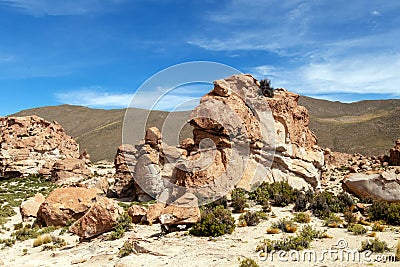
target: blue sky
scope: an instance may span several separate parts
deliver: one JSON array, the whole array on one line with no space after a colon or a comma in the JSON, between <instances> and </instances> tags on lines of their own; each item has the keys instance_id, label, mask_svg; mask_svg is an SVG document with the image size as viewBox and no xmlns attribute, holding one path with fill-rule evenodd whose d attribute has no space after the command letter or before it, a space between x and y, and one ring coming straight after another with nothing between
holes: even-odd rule
<instances>
[{"instance_id":1,"label":"blue sky","mask_svg":"<svg viewBox=\"0 0 400 267\"><path fill-rule=\"evenodd\" d=\"M206 0L202 1L110 0L0 0L0 84L1 94L0 115L5 115L29 108L66 103L102 108L115 108L126 107L137 88L151 76L169 66L189 61L211 61L223 63L243 72L254 74L258 78L270 78L274 87L283 87L301 94L321 98L348 102L365 99L400 98L400 92L400 1L364 0L277 1L273 0ZM169 105L174 105L177 100L200 95L209 90L209 86L196 86L172 95ZM167 104L159 108L171 109Z\"/></svg>"}]
</instances>

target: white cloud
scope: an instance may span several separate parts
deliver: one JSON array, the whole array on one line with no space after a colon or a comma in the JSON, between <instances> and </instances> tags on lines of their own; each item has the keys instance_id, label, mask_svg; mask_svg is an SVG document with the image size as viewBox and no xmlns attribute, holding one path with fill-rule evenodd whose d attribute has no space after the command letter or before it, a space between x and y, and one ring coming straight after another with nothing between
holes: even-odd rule
<instances>
[{"instance_id":1,"label":"white cloud","mask_svg":"<svg viewBox=\"0 0 400 267\"><path fill-rule=\"evenodd\" d=\"M371 15L376 16L381 16L381 13L379 11L375 10L372 12L371 11Z\"/></svg>"},{"instance_id":2,"label":"white cloud","mask_svg":"<svg viewBox=\"0 0 400 267\"><path fill-rule=\"evenodd\" d=\"M156 110L179 111L192 109L198 105L200 97L209 92L212 87L209 85L202 85L186 85L171 89L169 88L159 87L153 90L144 90L137 93L125 93L105 92L103 88L99 87L91 87L73 91L58 93L54 94L60 103L98 108L125 108L130 107Z\"/></svg>"},{"instance_id":3,"label":"white cloud","mask_svg":"<svg viewBox=\"0 0 400 267\"><path fill-rule=\"evenodd\" d=\"M114 6L126 1L124 0L2 0L0 5L8 7L13 8L18 11L29 14L34 16L55 15L79 15L108 12L111 11Z\"/></svg>"}]
</instances>

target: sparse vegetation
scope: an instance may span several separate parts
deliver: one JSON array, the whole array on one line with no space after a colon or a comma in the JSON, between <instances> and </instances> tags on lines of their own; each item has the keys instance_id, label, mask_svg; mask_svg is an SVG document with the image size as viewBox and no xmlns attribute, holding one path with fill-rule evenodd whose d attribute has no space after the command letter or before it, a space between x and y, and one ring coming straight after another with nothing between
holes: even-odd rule
<instances>
[{"instance_id":1,"label":"sparse vegetation","mask_svg":"<svg viewBox=\"0 0 400 267\"><path fill-rule=\"evenodd\" d=\"M234 231L235 227L235 221L230 210L226 209L222 206L218 206L211 209L209 208L203 208L201 212L201 220L192 227L189 233L196 236L209 236L213 237L220 236L226 234L230 234Z\"/></svg>"},{"instance_id":2,"label":"sparse vegetation","mask_svg":"<svg viewBox=\"0 0 400 267\"><path fill-rule=\"evenodd\" d=\"M367 231L367 229L363 226L360 224L354 224L356 225L352 225L348 227L348 231L351 232L356 235L361 235L366 233Z\"/></svg>"},{"instance_id":3,"label":"sparse vegetation","mask_svg":"<svg viewBox=\"0 0 400 267\"><path fill-rule=\"evenodd\" d=\"M287 251L292 250L301 250L309 248L311 241L318 238L323 238L325 232L318 231L314 229L310 226L304 226L299 233L295 236L290 236L280 240L276 240L264 239L262 243L256 247L256 251L258 252L260 251L269 252L273 250L283 250Z\"/></svg>"},{"instance_id":4,"label":"sparse vegetation","mask_svg":"<svg viewBox=\"0 0 400 267\"><path fill-rule=\"evenodd\" d=\"M255 260L248 258L246 258L242 260L241 261L239 265L239 267L259 267L259 266L256 262Z\"/></svg>"},{"instance_id":5,"label":"sparse vegetation","mask_svg":"<svg viewBox=\"0 0 400 267\"><path fill-rule=\"evenodd\" d=\"M258 213L249 211L243 214L239 217L239 220L238 225L243 227L244 226L255 226L259 224L260 222L260 217Z\"/></svg>"},{"instance_id":6,"label":"sparse vegetation","mask_svg":"<svg viewBox=\"0 0 400 267\"><path fill-rule=\"evenodd\" d=\"M349 225L351 225L357 222L357 218L351 210L347 210L343 213L345 221Z\"/></svg>"},{"instance_id":7,"label":"sparse vegetation","mask_svg":"<svg viewBox=\"0 0 400 267\"><path fill-rule=\"evenodd\" d=\"M295 222L300 223L309 223L311 219L309 214L304 212L297 212L299 213L295 213L294 220Z\"/></svg>"},{"instance_id":8,"label":"sparse vegetation","mask_svg":"<svg viewBox=\"0 0 400 267\"><path fill-rule=\"evenodd\" d=\"M47 244L52 242L52 239L50 235L49 234L45 234L45 235L38 236L34 241L33 243L33 247L37 247L43 245L43 244Z\"/></svg>"},{"instance_id":9,"label":"sparse vegetation","mask_svg":"<svg viewBox=\"0 0 400 267\"><path fill-rule=\"evenodd\" d=\"M123 245L119 250L119 252L118 254L120 258L128 256L134 252L134 247L132 243L133 242L127 241L125 241Z\"/></svg>"},{"instance_id":10,"label":"sparse vegetation","mask_svg":"<svg viewBox=\"0 0 400 267\"><path fill-rule=\"evenodd\" d=\"M336 228L339 227L343 224L343 220L338 216L334 213L330 213L329 217L325 219L324 223L324 227L325 226L332 228Z\"/></svg>"},{"instance_id":11,"label":"sparse vegetation","mask_svg":"<svg viewBox=\"0 0 400 267\"><path fill-rule=\"evenodd\" d=\"M272 224L271 228L275 228L279 229L284 232L289 233L293 233L297 231L297 224L292 221L292 220L285 219L281 219L277 222Z\"/></svg>"},{"instance_id":12,"label":"sparse vegetation","mask_svg":"<svg viewBox=\"0 0 400 267\"><path fill-rule=\"evenodd\" d=\"M248 207L246 193L243 189L241 189L237 188L239 189L234 189L231 194L232 196L231 207L233 208L233 212L236 213L243 213L246 207Z\"/></svg>"},{"instance_id":13,"label":"sparse vegetation","mask_svg":"<svg viewBox=\"0 0 400 267\"><path fill-rule=\"evenodd\" d=\"M111 233L108 239L111 240L116 240L122 238L126 232L130 230L132 225L132 220L130 216L125 212L118 220L118 222L114 229Z\"/></svg>"},{"instance_id":14,"label":"sparse vegetation","mask_svg":"<svg viewBox=\"0 0 400 267\"><path fill-rule=\"evenodd\" d=\"M372 224L372 230L378 232L382 232L384 231L386 226L381 224L380 222L376 222Z\"/></svg>"},{"instance_id":15,"label":"sparse vegetation","mask_svg":"<svg viewBox=\"0 0 400 267\"><path fill-rule=\"evenodd\" d=\"M400 204L383 202L384 201L376 201L374 202L373 202L368 211L368 215L369 215L371 221L377 221L382 220L391 225L400 225Z\"/></svg>"},{"instance_id":16,"label":"sparse vegetation","mask_svg":"<svg viewBox=\"0 0 400 267\"><path fill-rule=\"evenodd\" d=\"M377 253L383 253L387 251L390 251L390 249L385 241L381 241L377 238L373 239L370 239L362 242L361 245L361 252L364 251L368 250Z\"/></svg>"}]
</instances>

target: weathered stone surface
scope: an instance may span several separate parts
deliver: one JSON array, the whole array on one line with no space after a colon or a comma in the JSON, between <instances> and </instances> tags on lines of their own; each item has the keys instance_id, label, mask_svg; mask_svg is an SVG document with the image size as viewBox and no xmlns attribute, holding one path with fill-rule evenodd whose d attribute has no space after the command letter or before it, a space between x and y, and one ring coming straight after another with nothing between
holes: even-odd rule
<instances>
[{"instance_id":1,"label":"weathered stone surface","mask_svg":"<svg viewBox=\"0 0 400 267\"><path fill-rule=\"evenodd\" d=\"M111 196L120 197L118 198L134 197L135 193L134 184L134 176L135 166L137 161L136 156L137 152L136 148L132 145L124 144L119 147L114 162L116 170L115 177L115 183L110 187L108 195Z\"/></svg>"},{"instance_id":2,"label":"weathered stone surface","mask_svg":"<svg viewBox=\"0 0 400 267\"><path fill-rule=\"evenodd\" d=\"M162 137L161 133L157 127L151 127L146 130L145 139L146 144L148 144L154 148L159 146L161 143Z\"/></svg>"},{"instance_id":3,"label":"weathered stone surface","mask_svg":"<svg viewBox=\"0 0 400 267\"><path fill-rule=\"evenodd\" d=\"M58 160L66 158L79 158L79 146L71 137L67 135L61 125L56 122L51 123L37 116L29 116L27 117L8 117L0 118L0 176L9 177L15 177L26 176L30 174L37 174L40 170L42 174L48 174L52 164ZM42 171L43 167L48 168Z\"/></svg>"},{"instance_id":4,"label":"weathered stone surface","mask_svg":"<svg viewBox=\"0 0 400 267\"><path fill-rule=\"evenodd\" d=\"M400 139L396 141L396 143L395 147L390 150L389 163L390 165L395 166L400 166Z\"/></svg>"},{"instance_id":5,"label":"weathered stone surface","mask_svg":"<svg viewBox=\"0 0 400 267\"><path fill-rule=\"evenodd\" d=\"M123 212L123 209L118 205L116 201L105 197L98 200L87 212L84 216L79 219L69 227L69 231L77 235L82 238L90 238L109 231L113 229L117 223L120 216Z\"/></svg>"},{"instance_id":6,"label":"weathered stone surface","mask_svg":"<svg viewBox=\"0 0 400 267\"><path fill-rule=\"evenodd\" d=\"M132 218L132 222L137 224L141 222L144 216L146 216L147 212L147 210L144 206L136 205L132 205L128 210L128 215Z\"/></svg>"},{"instance_id":7,"label":"weathered stone surface","mask_svg":"<svg viewBox=\"0 0 400 267\"><path fill-rule=\"evenodd\" d=\"M77 187L70 187L66 188L58 188L52 191L39 208L37 215L38 220L48 226L54 225L55 226L65 226L69 221L76 220L83 216L90 208L96 200L97 194L97 190Z\"/></svg>"},{"instance_id":8,"label":"weathered stone surface","mask_svg":"<svg viewBox=\"0 0 400 267\"><path fill-rule=\"evenodd\" d=\"M200 211L198 205L199 205L198 200L196 196L190 193L187 193L163 209L160 215L160 220L163 225L180 225L193 224L199 221L201 216Z\"/></svg>"},{"instance_id":9,"label":"weathered stone surface","mask_svg":"<svg viewBox=\"0 0 400 267\"><path fill-rule=\"evenodd\" d=\"M29 221L29 220L37 217L38 210L41 205L45 200L45 198L41 193L37 193L34 197L29 198L21 203L20 207L20 211L22 218L23 221Z\"/></svg>"},{"instance_id":10,"label":"weathered stone surface","mask_svg":"<svg viewBox=\"0 0 400 267\"><path fill-rule=\"evenodd\" d=\"M159 218L165 206L165 204L163 203L157 203L155 204L149 205L146 216L144 220L145 221L151 224L159 222Z\"/></svg>"},{"instance_id":11,"label":"weathered stone surface","mask_svg":"<svg viewBox=\"0 0 400 267\"><path fill-rule=\"evenodd\" d=\"M377 200L382 200L390 202L400 202L400 175L393 172L384 172L382 173L377 173L373 174L365 173L360 173L352 174L345 179L343 183L343 188L349 192L354 194L360 198L371 198Z\"/></svg>"},{"instance_id":12,"label":"weathered stone surface","mask_svg":"<svg viewBox=\"0 0 400 267\"><path fill-rule=\"evenodd\" d=\"M69 158L63 159L58 161L54 163L51 173L52 181L56 182L60 185L71 185L88 179L92 174L85 161L81 159Z\"/></svg>"}]
</instances>

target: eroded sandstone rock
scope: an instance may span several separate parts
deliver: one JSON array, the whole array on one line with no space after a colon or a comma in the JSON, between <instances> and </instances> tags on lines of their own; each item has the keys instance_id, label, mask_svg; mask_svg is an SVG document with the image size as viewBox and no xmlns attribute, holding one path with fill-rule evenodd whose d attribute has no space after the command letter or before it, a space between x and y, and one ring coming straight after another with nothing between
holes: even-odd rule
<instances>
[{"instance_id":1,"label":"eroded sandstone rock","mask_svg":"<svg viewBox=\"0 0 400 267\"><path fill-rule=\"evenodd\" d=\"M53 163L61 159L68 158L79 158L79 145L68 135L67 135L61 125L56 122L49 122L37 116L28 116L26 117L8 117L0 118L0 176L9 177L17 177L40 173L43 174L49 174Z\"/></svg>"},{"instance_id":2,"label":"eroded sandstone rock","mask_svg":"<svg viewBox=\"0 0 400 267\"><path fill-rule=\"evenodd\" d=\"M86 214L75 222L69 227L69 231L79 236L79 237L87 239L109 231L113 229L117 223L119 218L123 213L123 209L118 205L116 201L105 197L98 200L86 213Z\"/></svg>"},{"instance_id":3,"label":"eroded sandstone rock","mask_svg":"<svg viewBox=\"0 0 400 267\"><path fill-rule=\"evenodd\" d=\"M64 226L68 223L76 220L82 217L90 208L95 203L97 196L97 190L77 187L69 187L65 188L58 188L52 191L39 208L37 215L38 220L48 226Z\"/></svg>"}]
</instances>

